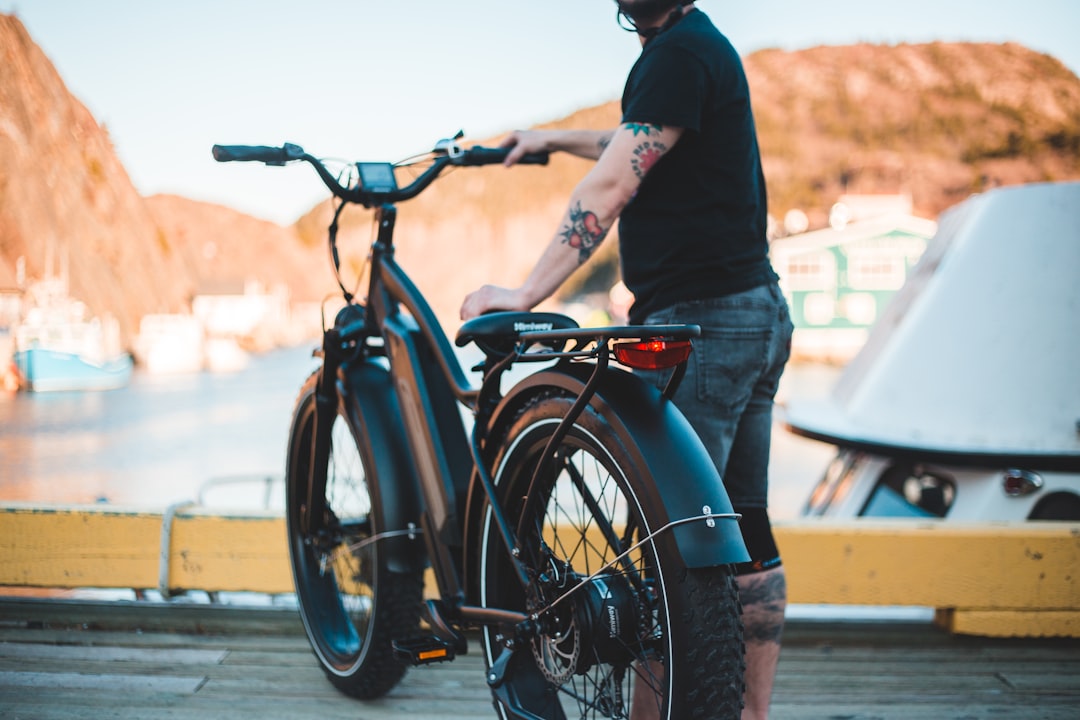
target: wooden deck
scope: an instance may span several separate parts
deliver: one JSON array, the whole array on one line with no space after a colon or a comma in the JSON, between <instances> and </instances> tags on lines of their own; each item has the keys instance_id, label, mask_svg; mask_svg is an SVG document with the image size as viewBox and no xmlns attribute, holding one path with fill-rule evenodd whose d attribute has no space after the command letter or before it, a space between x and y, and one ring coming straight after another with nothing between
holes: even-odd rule
<instances>
[{"instance_id":1,"label":"wooden deck","mask_svg":"<svg viewBox=\"0 0 1080 720\"><path fill-rule=\"evenodd\" d=\"M207 720L217 718L270 720L308 718L380 720L411 718L469 720L495 718L484 682L481 661L475 652L452 663L412 670L388 698L362 704L339 695L324 678L309 649L295 610L182 604L18 599L0 599L0 718L50 720L88 718ZM1080 718L1080 644L1073 640L957 638L922 622L826 622L799 620L788 624L774 699L775 720L955 719L968 720L1012 718L1062 720Z\"/></svg>"}]
</instances>

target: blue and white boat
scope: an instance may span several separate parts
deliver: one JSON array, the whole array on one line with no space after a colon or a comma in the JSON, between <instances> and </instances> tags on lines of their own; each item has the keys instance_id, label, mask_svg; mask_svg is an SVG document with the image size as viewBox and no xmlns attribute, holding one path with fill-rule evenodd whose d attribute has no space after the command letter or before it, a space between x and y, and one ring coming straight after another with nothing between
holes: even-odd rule
<instances>
[{"instance_id":1,"label":"blue and white boat","mask_svg":"<svg viewBox=\"0 0 1080 720\"><path fill-rule=\"evenodd\" d=\"M97 362L74 353L37 347L15 352L14 360L25 389L36 392L59 391L110 390L126 386L130 380L134 364L129 354L123 354L113 359Z\"/></svg>"},{"instance_id":2,"label":"blue and white boat","mask_svg":"<svg viewBox=\"0 0 1080 720\"><path fill-rule=\"evenodd\" d=\"M64 284L58 280L46 280L31 286L25 295L26 304L22 320L14 329L14 348L13 359L24 389L37 392L59 391L107 390L125 386L130 380L134 363L130 355L120 349L118 324L114 318L87 317L87 309L83 303L68 296Z\"/></svg>"}]
</instances>

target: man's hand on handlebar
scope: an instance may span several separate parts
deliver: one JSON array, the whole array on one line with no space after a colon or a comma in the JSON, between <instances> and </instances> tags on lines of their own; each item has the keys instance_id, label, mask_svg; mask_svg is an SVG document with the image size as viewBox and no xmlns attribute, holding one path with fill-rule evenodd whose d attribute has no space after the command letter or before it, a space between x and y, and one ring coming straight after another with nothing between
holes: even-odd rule
<instances>
[{"instance_id":1,"label":"man's hand on handlebar","mask_svg":"<svg viewBox=\"0 0 1080 720\"><path fill-rule=\"evenodd\" d=\"M516 163L526 154L548 152L547 133L543 131L527 130L515 130L505 137L499 144L499 148L511 148L503 162L505 166L509 167Z\"/></svg>"}]
</instances>

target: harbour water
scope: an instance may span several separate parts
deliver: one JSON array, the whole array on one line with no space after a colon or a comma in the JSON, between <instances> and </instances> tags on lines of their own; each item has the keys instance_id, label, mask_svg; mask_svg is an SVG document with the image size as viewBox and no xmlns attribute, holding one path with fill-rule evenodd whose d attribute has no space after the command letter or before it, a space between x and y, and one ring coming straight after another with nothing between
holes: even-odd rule
<instances>
[{"instance_id":1,"label":"harbour water","mask_svg":"<svg viewBox=\"0 0 1080 720\"><path fill-rule=\"evenodd\" d=\"M0 500L42 503L106 503L158 510L176 502L201 500L207 504L234 507L279 507L288 430L293 403L301 384L316 364L309 345L254 356L245 371L228 374L203 373L155 377L136 371L129 386L108 392L0 394ZM829 446L792 436L776 423L769 498L776 518L795 517L833 452ZM818 396L828 391L837 376L836 367L791 364L785 375L779 398Z\"/></svg>"},{"instance_id":2,"label":"harbour water","mask_svg":"<svg viewBox=\"0 0 1080 720\"><path fill-rule=\"evenodd\" d=\"M157 377L136 371L129 386L108 392L20 393L0 396L0 499L52 503L102 502L159 508L174 502L195 499L206 481L224 478L280 477L283 473L286 440L292 405L299 387L316 364L309 345L254 356L246 371L228 374L199 373Z\"/></svg>"}]
</instances>

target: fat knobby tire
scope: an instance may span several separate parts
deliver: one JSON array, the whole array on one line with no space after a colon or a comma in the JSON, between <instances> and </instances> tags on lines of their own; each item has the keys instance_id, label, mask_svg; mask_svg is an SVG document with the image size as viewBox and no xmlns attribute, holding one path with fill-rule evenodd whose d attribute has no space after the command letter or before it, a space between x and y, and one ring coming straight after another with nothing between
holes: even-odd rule
<instances>
[{"instance_id":1,"label":"fat knobby tire","mask_svg":"<svg viewBox=\"0 0 1080 720\"><path fill-rule=\"evenodd\" d=\"M671 538L657 536L654 553L642 553L641 565L666 595L655 607L656 622L639 620L664 639L661 656L674 665L671 673L664 671L662 717L666 720L739 720L743 697L744 650L738 589L731 566L686 569ZM590 521L606 508L611 527L623 516L627 526L636 523L655 530L667 522L662 512L644 499L656 495L646 491L657 479L629 459L633 456L615 430L592 410L587 408L560 446L571 456L581 458L581 468L596 471L605 479L597 487L615 482L626 504L596 505L582 524L585 528L605 524ZM558 533L548 507L537 521L526 517L528 487L538 458L560 419L566 415L572 399L540 394L529 401L493 437L502 439L494 453L493 474L503 505L519 529L540 523L546 536ZM596 679L574 686L576 674L565 672L549 683L548 696L560 695L567 718L624 717L631 692L629 685L619 694L603 694ZM484 521L482 602L521 604L528 591L500 589L520 585L512 573L490 515ZM552 505L560 505L566 488L554 473L543 489L533 491ZM483 652L489 666L502 651L490 630L485 637ZM583 690L597 696L577 707L568 697ZM548 647L569 648L561 634L548 639ZM552 711L537 700L530 712L543 716ZM625 705L617 710L597 711L601 705L621 702ZM598 660L594 664L609 673L608 660ZM564 467L559 472L572 476L581 471ZM644 660L633 660L628 675ZM571 559L565 555L557 559L570 565ZM626 515L614 508L631 507ZM550 490L558 482L561 494ZM561 692L559 682L572 690ZM528 662L540 662L529 655ZM547 679L553 674L540 671ZM542 567L533 576L541 577Z\"/></svg>"},{"instance_id":2,"label":"fat knobby tire","mask_svg":"<svg viewBox=\"0 0 1080 720\"><path fill-rule=\"evenodd\" d=\"M291 560L300 614L314 653L331 683L344 694L361 699L371 699L383 696L399 683L408 668L394 657L392 641L417 634L423 589L422 572L392 573L378 554L378 543L367 545L364 552L373 553L370 619L366 627L358 626L339 599L342 595L334 572L332 581L323 577L312 537L305 537L300 529L300 509L306 498L305 491L312 447L311 430L318 376L317 371L307 381L301 390L294 410L287 463L286 511ZM363 436L350 420L343 404L338 408L333 436L339 442L352 446L336 448L337 455L360 459L360 469L336 479L372 498L368 486L373 459L373 448L365 447ZM359 638L359 648L341 649L347 625L352 625ZM370 534L378 533L377 512L369 512ZM328 476L337 471L332 457ZM335 499L327 497L327 504L333 512Z\"/></svg>"}]
</instances>

